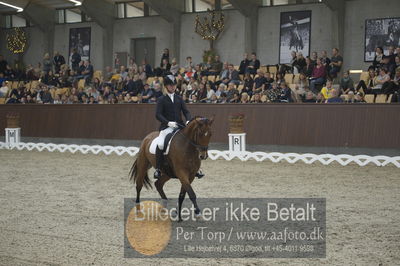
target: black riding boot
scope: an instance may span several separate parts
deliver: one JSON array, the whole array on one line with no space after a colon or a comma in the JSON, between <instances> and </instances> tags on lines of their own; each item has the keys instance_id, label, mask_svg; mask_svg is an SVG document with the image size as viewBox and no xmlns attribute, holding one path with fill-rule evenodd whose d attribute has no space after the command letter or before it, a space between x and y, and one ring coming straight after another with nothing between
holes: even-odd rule
<instances>
[{"instance_id":1,"label":"black riding boot","mask_svg":"<svg viewBox=\"0 0 400 266\"><path fill-rule=\"evenodd\" d=\"M157 147L156 150L156 171L154 173L154 178L157 179L161 177L161 169L163 157L163 151L161 150Z\"/></svg>"}]
</instances>

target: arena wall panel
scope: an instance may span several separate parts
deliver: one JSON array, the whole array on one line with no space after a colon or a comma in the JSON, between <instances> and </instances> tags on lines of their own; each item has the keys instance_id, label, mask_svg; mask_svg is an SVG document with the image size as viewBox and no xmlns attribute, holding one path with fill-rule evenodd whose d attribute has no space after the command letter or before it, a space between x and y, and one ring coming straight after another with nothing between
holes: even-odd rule
<instances>
[{"instance_id":1,"label":"arena wall panel","mask_svg":"<svg viewBox=\"0 0 400 266\"><path fill-rule=\"evenodd\" d=\"M242 113L246 115L245 126L248 144L261 144L307 146L388 148L400 148L400 104L323 105L317 104L226 104L222 105L192 104L188 106L193 115L211 116L215 115L212 142L221 142L226 143L228 139L228 115L236 113ZM158 129L159 124L155 118L155 104L122 104L120 105L0 105L0 131L2 136L6 125L6 114L10 112L16 112L20 113L21 136L29 137L124 139L141 140L150 132Z\"/></svg>"}]
</instances>

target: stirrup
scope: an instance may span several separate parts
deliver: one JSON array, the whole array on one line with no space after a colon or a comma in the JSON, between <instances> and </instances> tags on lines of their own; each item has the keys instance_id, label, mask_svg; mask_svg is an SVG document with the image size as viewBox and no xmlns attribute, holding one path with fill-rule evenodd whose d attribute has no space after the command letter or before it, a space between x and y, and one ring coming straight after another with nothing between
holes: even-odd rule
<instances>
[{"instance_id":1,"label":"stirrup","mask_svg":"<svg viewBox=\"0 0 400 266\"><path fill-rule=\"evenodd\" d=\"M195 175L195 178L196 176L199 180L200 179L205 176L205 173L204 175L200 169Z\"/></svg>"},{"instance_id":2,"label":"stirrup","mask_svg":"<svg viewBox=\"0 0 400 266\"><path fill-rule=\"evenodd\" d=\"M161 171L158 169L156 169L154 173L154 177L155 179L159 179L161 176Z\"/></svg>"}]
</instances>

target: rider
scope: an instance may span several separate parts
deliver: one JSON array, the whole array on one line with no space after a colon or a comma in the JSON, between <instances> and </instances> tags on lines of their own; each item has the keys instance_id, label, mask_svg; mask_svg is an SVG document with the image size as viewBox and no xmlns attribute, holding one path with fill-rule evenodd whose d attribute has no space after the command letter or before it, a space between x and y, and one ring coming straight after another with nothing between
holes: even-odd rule
<instances>
[{"instance_id":1,"label":"rider","mask_svg":"<svg viewBox=\"0 0 400 266\"><path fill-rule=\"evenodd\" d=\"M156 119L161 122L160 129L160 133L158 138L158 142L156 150L156 170L153 177L157 179L161 177L161 168L163 156L164 143L165 137L175 129L179 127L183 127L183 122L181 118L181 112L185 116L186 124L190 121L191 115L181 97L175 94L176 84L177 83L175 77L172 75L167 75L164 79L164 85L167 91L168 92L157 100ZM199 178L205 176L200 171L195 175Z\"/></svg>"}]
</instances>

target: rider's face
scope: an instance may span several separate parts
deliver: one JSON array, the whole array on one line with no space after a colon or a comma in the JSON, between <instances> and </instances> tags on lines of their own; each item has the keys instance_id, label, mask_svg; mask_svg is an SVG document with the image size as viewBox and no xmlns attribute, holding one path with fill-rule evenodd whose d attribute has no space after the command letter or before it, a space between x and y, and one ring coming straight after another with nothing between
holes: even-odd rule
<instances>
[{"instance_id":1,"label":"rider's face","mask_svg":"<svg viewBox=\"0 0 400 266\"><path fill-rule=\"evenodd\" d=\"M170 92L170 94L174 93L176 88L175 85L166 85L166 88L169 94Z\"/></svg>"}]
</instances>

